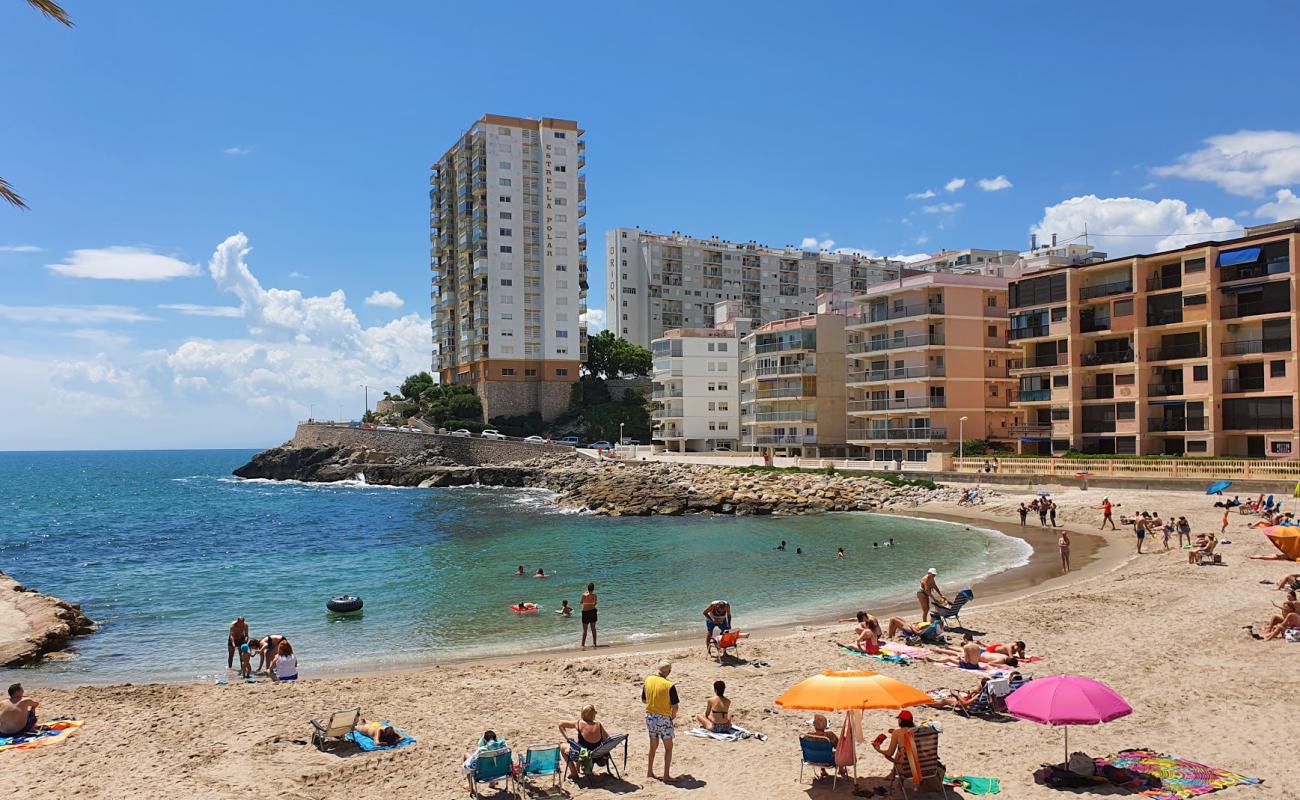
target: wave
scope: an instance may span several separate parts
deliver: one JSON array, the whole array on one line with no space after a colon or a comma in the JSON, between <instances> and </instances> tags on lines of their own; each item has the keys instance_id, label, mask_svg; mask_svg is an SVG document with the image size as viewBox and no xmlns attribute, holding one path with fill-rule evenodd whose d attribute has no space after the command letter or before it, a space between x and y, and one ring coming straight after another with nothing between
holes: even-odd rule
<instances>
[{"instance_id":1,"label":"wave","mask_svg":"<svg viewBox=\"0 0 1300 800\"><path fill-rule=\"evenodd\" d=\"M397 490L416 489L421 487L414 487L367 483L362 479L348 479L332 482L309 482L292 479L281 480L260 478L246 478L224 476L216 478L217 482L235 484L286 485L295 488L326 489L342 488L347 489L375 489L384 490L393 489Z\"/></svg>"}]
</instances>

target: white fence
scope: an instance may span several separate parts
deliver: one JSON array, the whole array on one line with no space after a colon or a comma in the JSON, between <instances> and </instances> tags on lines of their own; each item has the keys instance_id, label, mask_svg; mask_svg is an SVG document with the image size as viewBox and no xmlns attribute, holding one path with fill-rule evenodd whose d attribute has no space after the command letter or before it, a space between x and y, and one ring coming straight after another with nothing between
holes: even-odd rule
<instances>
[{"instance_id":1,"label":"white fence","mask_svg":"<svg viewBox=\"0 0 1300 800\"><path fill-rule=\"evenodd\" d=\"M1098 477L1142 477L1191 478L1211 480L1226 479L1281 479L1300 482L1300 461L1295 460L1155 458L1001 458L967 457L954 459L955 469L960 472L983 473L987 464L995 464L994 473L1002 475L1048 476L1073 477L1082 473Z\"/></svg>"}]
</instances>

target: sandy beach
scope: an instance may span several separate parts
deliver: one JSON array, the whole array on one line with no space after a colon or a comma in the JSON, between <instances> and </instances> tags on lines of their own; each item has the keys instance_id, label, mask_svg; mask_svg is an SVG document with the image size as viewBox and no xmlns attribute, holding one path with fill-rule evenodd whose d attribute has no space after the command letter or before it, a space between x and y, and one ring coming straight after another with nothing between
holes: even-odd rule
<instances>
[{"instance_id":1,"label":"sandy beach","mask_svg":"<svg viewBox=\"0 0 1300 800\"><path fill-rule=\"evenodd\" d=\"M672 643L651 648L552 653L439 665L411 671L312 679L310 655L303 657L304 680L295 684L149 685L41 689L35 672L27 684L44 718L69 714L86 723L69 741L30 751L0 753L4 785L25 797L129 797L146 790L185 798L225 798L255 791L259 796L332 799L379 791L386 797L454 797L466 794L459 766L468 744L491 727L513 745L559 741L556 725L592 702L609 730L632 733L626 782L601 779L566 785L575 797L608 797L629 792L648 798L832 797L830 781L799 783L798 735L810 714L775 710L771 700L790 685L824 669L874 669L926 690L942 687L973 688L976 676L931 664L893 665L842 652L831 641L848 635L850 626L812 625L758 632L741 646L740 657L771 666L721 665L705 657L701 642ZM1104 726L1071 729L1070 748L1098 756L1140 746L1266 780L1262 787L1234 787L1216 797L1293 798L1300 789L1300 760L1294 758L1294 674L1299 645L1251 640L1241 626L1264 623L1282 594L1267 586L1300 565L1246 559L1275 550L1234 513L1222 552L1226 567L1189 567L1183 551L1160 552L1158 539L1139 557L1131 529L1102 534L1107 544L1087 566L1067 578L1044 579L1056 557L1053 534L1026 537L1036 548L1038 566L976 598L961 619L990 640L1024 639L1044 660L1023 671L1036 677L1070 672L1109 683L1133 705L1133 715ZM1007 798L1051 798L1059 794L1032 782L1033 769L1061 758L1062 732L1022 721L1001 724L921 707L916 716L941 723L940 754L950 773L999 777ZM1187 514L1195 531L1219 525L1212 499L1196 493L1060 489L1058 522L1079 533L1095 533L1103 495L1119 504L1116 515L1141 509ZM640 680L666 655L682 697L672 786L645 778L646 738L639 695ZM419 739L415 746L384 753L319 753L308 744L307 718L359 704L370 719L390 720ZM717 742L682 735L719 678L727 681L736 724L768 735L767 741ZM1028 495L1006 492L973 509L932 502L925 513L1018 527L1014 506ZM873 750L859 750L860 787L878 785L888 766ZM866 712L868 738L891 723L890 712Z\"/></svg>"}]
</instances>

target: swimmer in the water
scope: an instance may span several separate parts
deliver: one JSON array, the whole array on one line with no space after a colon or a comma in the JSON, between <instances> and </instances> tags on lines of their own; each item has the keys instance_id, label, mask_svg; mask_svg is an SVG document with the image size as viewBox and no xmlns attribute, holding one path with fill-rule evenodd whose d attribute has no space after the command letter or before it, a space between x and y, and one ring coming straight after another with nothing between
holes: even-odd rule
<instances>
[{"instance_id":1,"label":"swimmer in the water","mask_svg":"<svg viewBox=\"0 0 1300 800\"><path fill-rule=\"evenodd\" d=\"M518 576L524 576L525 574L524 565L519 565L515 574Z\"/></svg>"},{"instance_id":2,"label":"swimmer in the water","mask_svg":"<svg viewBox=\"0 0 1300 800\"><path fill-rule=\"evenodd\" d=\"M843 547L839 547L837 553L837 557L841 559L845 558L846 555Z\"/></svg>"},{"instance_id":3,"label":"swimmer in the water","mask_svg":"<svg viewBox=\"0 0 1300 800\"><path fill-rule=\"evenodd\" d=\"M802 549L801 547L797 547L796 550L796 554L802 554Z\"/></svg>"},{"instance_id":4,"label":"swimmer in the water","mask_svg":"<svg viewBox=\"0 0 1300 800\"><path fill-rule=\"evenodd\" d=\"M564 617L568 618L572 616L572 608L566 599L562 601L562 607L554 612Z\"/></svg>"},{"instance_id":5,"label":"swimmer in the water","mask_svg":"<svg viewBox=\"0 0 1300 800\"><path fill-rule=\"evenodd\" d=\"M782 539L779 546L775 548L778 551L786 551L786 541Z\"/></svg>"},{"instance_id":6,"label":"swimmer in the water","mask_svg":"<svg viewBox=\"0 0 1300 800\"><path fill-rule=\"evenodd\" d=\"M542 579L550 577L545 574L544 570L540 566L534 576L535 578Z\"/></svg>"}]
</instances>

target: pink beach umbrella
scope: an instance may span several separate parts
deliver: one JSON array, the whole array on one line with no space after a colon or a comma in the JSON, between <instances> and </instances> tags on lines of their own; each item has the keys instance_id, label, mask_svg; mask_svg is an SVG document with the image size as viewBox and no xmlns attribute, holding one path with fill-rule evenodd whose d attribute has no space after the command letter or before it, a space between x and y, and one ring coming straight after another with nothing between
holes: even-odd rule
<instances>
[{"instance_id":1,"label":"pink beach umbrella","mask_svg":"<svg viewBox=\"0 0 1300 800\"><path fill-rule=\"evenodd\" d=\"M1068 736L1068 725L1094 725L1108 722L1131 713L1132 707L1111 688L1097 681L1079 676L1059 675L1029 681L1007 697L1006 703L1010 713L1019 718L1054 726L1065 726L1065 762L1069 761Z\"/></svg>"}]
</instances>

